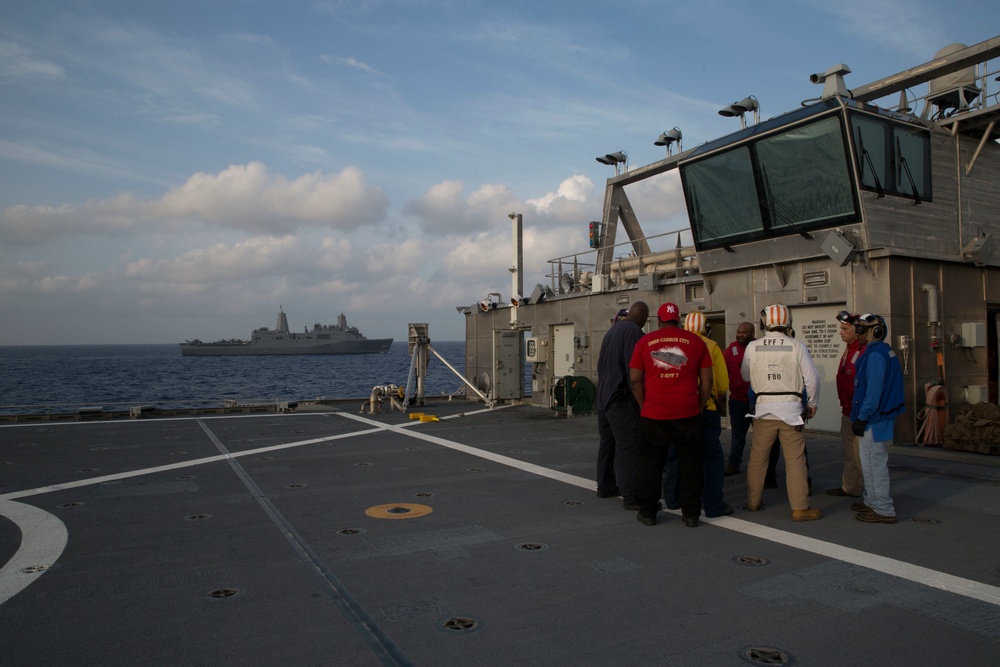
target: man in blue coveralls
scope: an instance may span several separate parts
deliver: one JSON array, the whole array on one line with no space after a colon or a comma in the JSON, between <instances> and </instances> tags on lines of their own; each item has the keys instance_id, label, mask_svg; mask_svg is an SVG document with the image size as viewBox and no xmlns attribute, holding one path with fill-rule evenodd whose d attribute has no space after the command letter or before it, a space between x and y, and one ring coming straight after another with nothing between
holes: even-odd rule
<instances>
[{"instance_id":1,"label":"man in blue coveralls","mask_svg":"<svg viewBox=\"0 0 1000 667\"><path fill-rule=\"evenodd\" d=\"M858 520L869 523L896 523L897 519L892 498L889 493L888 448L892 443L896 416L905 411L902 368L899 361L891 347L885 341L888 326L880 315L864 314L857 319L855 326L858 339L866 346L856 363L855 388L850 416L853 433L859 437L859 454L864 482L863 503L852 503Z\"/></svg>"}]
</instances>

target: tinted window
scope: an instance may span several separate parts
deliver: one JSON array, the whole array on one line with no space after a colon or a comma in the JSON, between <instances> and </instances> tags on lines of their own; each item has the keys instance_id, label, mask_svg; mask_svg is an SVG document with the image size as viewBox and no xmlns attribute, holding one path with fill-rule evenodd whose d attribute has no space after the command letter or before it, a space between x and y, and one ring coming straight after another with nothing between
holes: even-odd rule
<instances>
[{"instance_id":1,"label":"tinted window","mask_svg":"<svg viewBox=\"0 0 1000 667\"><path fill-rule=\"evenodd\" d=\"M850 115L855 147L855 155L862 188L884 195L901 196L923 201L931 201L929 133L877 117L856 113Z\"/></svg>"},{"instance_id":2,"label":"tinted window","mask_svg":"<svg viewBox=\"0 0 1000 667\"><path fill-rule=\"evenodd\" d=\"M809 228L830 227L857 220L858 216L844 135L839 116L829 116L817 121L791 128L785 131L682 166L681 171L696 246L699 250L720 247L733 243L806 232Z\"/></svg>"}]
</instances>

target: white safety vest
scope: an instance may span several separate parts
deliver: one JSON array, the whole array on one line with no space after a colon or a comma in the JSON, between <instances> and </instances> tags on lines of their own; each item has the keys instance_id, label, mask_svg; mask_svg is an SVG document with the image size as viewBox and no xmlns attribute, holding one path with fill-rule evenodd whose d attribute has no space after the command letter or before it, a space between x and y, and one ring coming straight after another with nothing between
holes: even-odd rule
<instances>
[{"instance_id":1,"label":"white safety vest","mask_svg":"<svg viewBox=\"0 0 1000 667\"><path fill-rule=\"evenodd\" d=\"M749 361L751 386L756 396L756 402L801 402L804 386L802 371L799 362L799 355L796 346L802 344L784 335L753 340L748 346L746 355Z\"/></svg>"}]
</instances>

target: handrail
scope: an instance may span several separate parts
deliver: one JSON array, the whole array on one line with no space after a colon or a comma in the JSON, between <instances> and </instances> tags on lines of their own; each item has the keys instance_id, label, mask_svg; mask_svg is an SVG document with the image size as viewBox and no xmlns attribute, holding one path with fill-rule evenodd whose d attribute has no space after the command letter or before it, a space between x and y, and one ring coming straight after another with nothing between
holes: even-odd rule
<instances>
[{"instance_id":1,"label":"handrail","mask_svg":"<svg viewBox=\"0 0 1000 667\"><path fill-rule=\"evenodd\" d=\"M675 270L682 267L697 272L698 268L697 255L694 246L680 246L680 234L690 234L690 228L679 229L615 244L612 248L627 247L627 251L618 256L612 263L611 274L616 276L621 283L635 282L636 277L642 273L661 272L655 270L665 264ZM581 258L597 254L598 248L549 259L550 271L544 277L549 278L551 288L556 289L562 274L566 272L564 266L572 266L574 284L582 284L586 287L597 266L595 261L581 261ZM676 236L678 242L674 248L654 251L641 255L634 254L634 241L650 241L668 236ZM654 271L648 271L649 267L653 267Z\"/></svg>"}]
</instances>

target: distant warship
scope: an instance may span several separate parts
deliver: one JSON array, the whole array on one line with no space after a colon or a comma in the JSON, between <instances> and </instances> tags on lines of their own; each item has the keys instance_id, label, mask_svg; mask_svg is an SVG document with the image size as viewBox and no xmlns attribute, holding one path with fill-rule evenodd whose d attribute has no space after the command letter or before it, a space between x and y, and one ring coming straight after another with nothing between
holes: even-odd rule
<instances>
[{"instance_id":1,"label":"distant warship","mask_svg":"<svg viewBox=\"0 0 1000 667\"><path fill-rule=\"evenodd\" d=\"M386 353L394 339L368 339L355 327L348 327L344 313L338 316L336 325L314 324L312 330L306 329L304 333L292 333L289 329L286 314L280 309L274 330L264 327L254 330L249 341L235 339L205 342L196 339L179 344L183 356L260 355L343 354Z\"/></svg>"}]
</instances>

